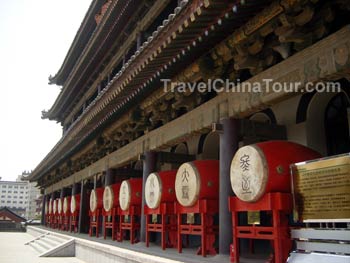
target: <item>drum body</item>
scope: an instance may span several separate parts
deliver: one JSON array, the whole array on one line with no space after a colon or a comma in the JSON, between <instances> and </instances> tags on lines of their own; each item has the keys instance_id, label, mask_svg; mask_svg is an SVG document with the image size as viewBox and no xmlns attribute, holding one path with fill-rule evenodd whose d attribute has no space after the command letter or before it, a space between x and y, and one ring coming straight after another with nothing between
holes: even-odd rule
<instances>
[{"instance_id":1,"label":"drum body","mask_svg":"<svg viewBox=\"0 0 350 263\"><path fill-rule=\"evenodd\" d=\"M107 185L104 189L103 196L103 207L104 211L108 212L112 210L112 208L115 208L119 206L119 192L121 184L119 183L108 186Z\"/></svg>"},{"instance_id":2,"label":"drum body","mask_svg":"<svg viewBox=\"0 0 350 263\"><path fill-rule=\"evenodd\" d=\"M276 192L291 192L290 164L312 159L321 158L320 154L302 145L286 141L269 141L245 146L240 148L236 153L231 163L230 179L232 188L237 197L242 200L248 202L254 202L260 199L265 193Z\"/></svg>"},{"instance_id":3,"label":"drum body","mask_svg":"<svg viewBox=\"0 0 350 263\"><path fill-rule=\"evenodd\" d=\"M103 193L104 189L101 187L99 188L93 189L91 190L89 202L90 206L90 211L95 213L96 209L99 209L103 207Z\"/></svg>"},{"instance_id":4,"label":"drum body","mask_svg":"<svg viewBox=\"0 0 350 263\"><path fill-rule=\"evenodd\" d=\"M70 196L66 196L65 198L64 196L63 203L63 214L65 215L69 215L70 213L71 198Z\"/></svg>"},{"instance_id":5,"label":"drum body","mask_svg":"<svg viewBox=\"0 0 350 263\"><path fill-rule=\"evenodd\" d=\"M78 211L79 213L80 207L80 201L81 197L80 194L76 194L71 197L70 208L70 212L73 214L77 213Z\"/></svg>"},{"instance_id":6,"label":"drum body","mask_svg":"<svg viewBox=\"0 0 350 263\"><path fill-rule=\"evenodd\" d=\"M152 209L155 209L159 207L160 203L167 202L172 202L176 201L175 186L176 170L172 170L170 171L163 171L155 173L151 173L147 178L145 185L145 201L147 206Z\"/></svg>"},{"instance_id":7,"label":"drum body","mask_svg":"<svg viewBox=\"0 0 350 263\"><path fill-rule=\"evenodd\" d=\"M178 202L183 206L187 207L192 206L197 202L197 200L203 199L212 200L218 199L219 195L219 160L196 160L196 161L184 163L179 168L176 175L175 186L176 197Z\"/></svg>"},{"instance_id":8,"label":"drum body","mask_svg":"<svg viewBox=\"0 0 350 263\"><path fill-rule=\"evenodd\" d=\"M124 211L128 210L130 206L141 206L142 202L142 178L130 178L132 179L124 180L121 184L119 194L119 200L120 208Z\"/></svg>"}]
</instances>

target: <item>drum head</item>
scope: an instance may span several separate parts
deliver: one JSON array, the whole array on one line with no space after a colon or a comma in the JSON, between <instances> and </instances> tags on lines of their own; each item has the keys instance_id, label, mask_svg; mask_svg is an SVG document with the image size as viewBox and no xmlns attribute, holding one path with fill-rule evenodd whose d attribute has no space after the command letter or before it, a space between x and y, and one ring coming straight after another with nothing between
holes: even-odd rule
<instances>
[{"instance_id":1,"label":"drum head","mask_svg":"<svg viewBox=\"0 0 350 263\"><path fill-rule=\"evenodd\" d=\"M74 213L76 210L76 199L74 195L71 197L71 201L70 208L71 213Z\"/></svg>"},{"instance_id":2,"label":"drum head","mask_svg":"<svg viewBox=\"0 0 350 263\"><path fill-rule=\"evenodd\" d=\"M52 207L53 203L52 205L53 201L51 198L49 201L49 209L48 207L50 215L52 212Z\"/></svg>"},{"instance_id":3,"label":"drum head","mask_svg":"<svg viewBox=\"0 0 350 263\"><path fill-rule=\"evenodd\" d=\"M175 187L176 197L178 201L181 205L186 207L194 205L198 199L200 190L200 186L201 182L199 173L197 169L193 163L189 162L181 165L178 170L176 176L175 183Z\"/></svg>"},{"instance_id":4,"label":"drum head","mask_svg":"<svg viewBox=\"0 0 350 263\"><path fill-rule=\"evenodd\" d=\"M121 185L120 187L119 196L119 201L120 207L123 211L128 210L129 206L130 206L131 194L131 188L130 183L128 180L124 180Z\"/></svg>"},{"instance_id":5,"label":"drum head","mask_svg":"<svg viewBox=\"0 0 350 263\"><path fill-rule=\"evenodd\" d=\"M90 211L93 212L96 210L97 206L97 195L95 189L93 189L90 194Z\"/></svg>"},{"instance_id":6,"label":"drum head","mask_svg":"<svg viewBox=\"0 0 350 263\"><path fill-rule=\"evenodd\" d=\"M112 187L108 186L106 186L103 193L103 206L104 210L108 212L112 209L113 205L114 197L114 193Z\"/></svg>"},{"instance_id":7,"label":"drum head","mask_svg":"<svg viewBox=\"0 0 350 263\"><path fill-rule=\"evenodd\" d=\"M61 213L62 211L62 199L60 199L62 198L58 199L58 203L57 207L58 213Z\"/></svg>"},{"instance_id":8,"label":"drum head","mask_svg":"<svg viewBox=\"0 0 350 263\"><path fill-rule=\"evenodd\" d=\"M57 211L57 199L53 201L53 213L56 213Z\"/></svg>"},{"instance_id":9,"label":"drum head","mask_svg":"<svg viewBox=\"0 0 350 263\"><path fill-rule=\"evenodd\" d=\"M259 147L252 145L248 145L240 148L236 153L231 163L230 179L232 188L237 197L243 201L250 202L254 202L258 200L263 195L265 191L268 178L268 169L265 156Z\"/></svg>"},{"instance_id":10,"label":"drum head","mask_svg":"<svg viewBox=\"0 0 350 263\"><path fill-rule=\"evenodd\" d=\"M63 202L63 212L66 213L68 212L68 198L66 197L64 197Z\"/></svg>"},{"instance_id":11,"label":"drum head","mask_svg":"<svg viewBox=\"0 0 350 263\"><path fill-rule=\"evenodd\" d=\"M162 183L160 178L157 173L151 173L147 178L145 185L145 201L148 207L152 209L158 208L160 204L162 195Z\"/></svg>"}]
</instances>

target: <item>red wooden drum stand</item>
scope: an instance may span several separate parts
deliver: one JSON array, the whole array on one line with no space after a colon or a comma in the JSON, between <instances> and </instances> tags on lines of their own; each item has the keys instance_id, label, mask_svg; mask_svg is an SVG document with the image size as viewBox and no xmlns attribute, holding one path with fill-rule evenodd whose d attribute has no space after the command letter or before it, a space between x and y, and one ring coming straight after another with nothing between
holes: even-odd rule
<instances>
[{"instance_id":1,"label":"red wooden drum stand","mask_svg":"<svg viewBox=\"0 0 350 263\"><path fill-rule=\"evenodd\" d=\"M177 223L178 233L177 242L178 252L181 253L182 251L182 241L181 236L182 234L189 235L201 235L201 248L200 246L196 254L200 254L204 257L208 254L212 255L216 255L216 251L214 247L215 237L218 233L218 226L214 224L214 215L218 213L219 204L217 200L197 200L195 204L190 207L186 207L176 204ZM182 216L183 214L187 214L190 213L200 214L201 224L191 224L183 223Z\"/></svg>"},{"instance_id":2,"label":"red wooden drum stand","mask_svg":"<svg viewBox=\"0 0 350 263\"><path fill-rule=\"evenodd\" d=\"M93 189L90 194L90 204L89 215L90 219L89 236L93 236L92 235L95 228L95 230L96 237L99 237L99 229L100 229L102 213L101 212L103 205L103 193L104 189L101 187L99 188Z\"/></svg>"},{"instance_id":3,"label":"red wooden drum stand","mask_svg":"<svg viewBox=\"0 0 350 263\"><path fill-rule=\"evenodd\" d=\"M117 241L121 242L123 241L124 231L130 231L130 243L133 244L138 242L136 235L136 232L140 230L140 222L139 224L141 213L141 206L138 206L132 205L126 210L122 210L120 207L118 213L120 217L119 226L120 231L118 232L117 237ZM125 222L127 217L129 217L129 218L128 222Z\"/></svg>"},{"instance_id":4,"label":"red wooden drum stand","mask_svg":"<svg viewBox=\"0 0 350 263\"><path fill-rule=\"evenodd\" d=\"M103 218L103 233L104 239L106 239L107 233L107 229L111 229L112 240L115 240L117 235L119 231L119 216L118 212L119 204L119 195L120 183L119 183L108 186L106 186L103 193L103 208L102 212Z\"/></svg>"},{"instance_id":5,"label":"red wooden drum stand","mask_svg":"<svg viewBox=\"0 0 350 263\"><path fill-rule=\"evenodd\" d=\"M53 200L54 199L50 198L49 203L48 219L48 226L52 228L53 226L53 214L52 210Z\"/></svg>"},{"instance_id":6,"label":"red wooden drum stand","mask_svg":"<svg viewBox=\"0 0 350 263\"><path fill-rule=\"evenodd\" d=\"M75 234L78 230L79 215L80 205L80 201L81 197L80 194L78 194L71 197L70 208L70 228L69 226L70 232L74 231Z\"/></svg>"},{"instance_id":7,"label":"red wooden drum stand","mask_svg":"<svg viewBox=\"0 0 350 263\"><path fill-rule=\"evenodd\" d=\"M47 202L49 201L45 202L45 222L44 222L46 227L48 227L50 222L49 211L49 202Z\"/></svg>"},{"instance_id":8,"label":"red wooden drum stand","mask_svg":"<svg viewBox=\"0 0 350 263\"><path fill-rule=\"evenodd\" d=\"M161 246L164 251L166 247L171 248L177 247L177 221L175 211L175 202L171 203L172 202L164 202L159 205L158 208L152 209L145 205L144 209L144 213L146 216L146 246L149 247L149 240L150 232L157 232L161 233ZM152 215L160 215L161 219L160 224L159 222L153 223L152 220ZM166 237L166 233L169 235Z\"/></svg>"},{"instance_id":9,"label":"red wooden drum stand","mask_svg":"<svg viewBox=\"0 0 350 263\"><path fill-rule=\"evenodd\" d=\"M145 185L145 203L144 212L146 219L146 246L149 247L149 232L157 232L161 233L161 246L163 250L167 247L177 247L177 221L175 211L176 196L175 191L175 182L177 171L175 170L171 170L169 171L162 171L155 173L151 173L147 178ZM151 216L156 216L156 221L150 220ZM158 220L160 216L161 221Z\"/></svg>"},{"instance_id":10,"label":"red wooden drum stand","mask_svg":"<svg viewBox=\"0 0 350 263\"><path fill-rule=\"evenodd\" d=\"M131 244L137 243L136 233L140 228L141 207L142 199L142 178L130 178L132 179L124 180L121 184L119 194L119 203L120 207L119 209L120 223L119 227L120 231L117 238L118 241L123 241L124 231L130 231L130 240ZM129 216L129 220L125 219Z\"/></svg>"},{"instance_id":11,"label":"red wooden drum stand","mask_svg":"<svg viewBox=\"0 0 350 263\"><path fill-rule=\"evenodd\" d=\"M239 238L254 239L260 239L271 240L273 244L274 258L269 262L280 263L285 263L287 259L292 246L292 241L290 238L287 215L292 213L292 195L288 193L266 193L261 199L254 203L245 202L236 197L229 197L229 209L232 214L233 238L233 243L231 247L230 259L232 263L239 263ZM239 226L238 215L239 212L245 212L247 211L269 211L272 215L272 226L268 227L264 226Z\"/></svg>"},{"instance_id":12,"label":"red wooden drum stand","mask_svg":"<svg viewBox=\"0 0 350 263\"><path fill-rule=\"evenodd\" d=\"M177 171L175 183L175 190L178 203L176 206L176 212L178 220L178 251L182 253L182 234L189 235L201 235L201 246L197 253L203 256L210 254L215 255L216 251L214 247L215 237L218 233L218 226L214 226L214 215L218 213L219 207L219 203L218 199L219 195L219 162L216 160L198 160L182 164ZM188 214L190 213L200 215L200 224L191 224L183 223L182 221L183 214Z\"/></svg>"},{"instance_id":13,"label":"red wooden drum stand","mask_svg":"<svg viewBox=\"0 0 350 263\"><path fill-rule=\"evenodd\" d=\"M58 211L57 213L58 217L57 228L61 230L63 230L63 223L64 219L63 210L63 199L61 198L60 197L57 201L57 211Z\"/></svg>"},{"instance_id":14,"label":"red wooden drum stand","mask_svg":"<svg viewBox=\"0 0 350 263\"><path fill-rule=\"evenodd\" d=\"M69 231L70 227L70 217L71 213L70 209L71 197L69 196L65 197L64 196L63 203L63 223L62 230L67 231Z\"/></svg>"},{"instance_id":15,"label":"red wooden drum stand","mask_svg":"<svg viewBox=\"0 0 350 263\"><path fill-rule=\"evenodd\" d=\"M58 199L55 199L53 202L53 214L52 219L53 217L52 228L56 229L57 227L58 229L58 208L57 210L58 203Z\"/></svg>"}]
</instances>

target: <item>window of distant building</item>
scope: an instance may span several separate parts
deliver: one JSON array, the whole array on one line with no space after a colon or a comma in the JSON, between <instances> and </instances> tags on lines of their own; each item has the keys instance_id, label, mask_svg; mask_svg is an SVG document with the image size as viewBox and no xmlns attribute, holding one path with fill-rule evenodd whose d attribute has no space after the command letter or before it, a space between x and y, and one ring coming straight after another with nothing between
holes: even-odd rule
<instances>
[{"instance_id":1,"label":"window of distant building","mask_svg":"<svg viewBox=\"0 0 350 263\"><path fill-rule=\"evenodd\" d=\"M2 190L2 193L6 193L6 190Z\"/></svg>"},{"instance_id":2,"label":"window of distant building","mask_svg":"<svg viewBox=\"0 0 350 263\"><path fill-rule=\"evenodd\" d=\"M13 201L14 204L18 202L17 201Z\"/></svg>"},{"instance_id":3,"label":"window of distant building","mask_svg":"<svg viewBox=\"0 0 350 263\"><path fill-rule=\"evenodd\" d=\"M13 187L17 189L18 187L19 186L15 186Z\"/></svg>"},{"instance_id":4,"label":"window of distant building","mask_svg":"<svg viewBox=\"0 0 350 263\"><path fill-rule=\"evenodd\" d=\"M23 204L23 201L19 201L20 204Z\"/></svg>"},{"instance_id":5,"label":"window of distant building","mask_svg":"<svg viewBox=\"0 0 350 263\"><path fill-rule=\"evenodd\" d=\"M20 189L24 189L24 186L21 186Z\"/></svg>"},{"instance_id":6,"label":"window of distant building","mask_svg":"<svg viewBox=\"0 0 350 263\"><path fill-rule=\"evenodd\" d=\"M12 202L8 200L7 203L11 203Z\"/></svg>"},{"instance_id":7,"label":"window of distant building","mask_svg":"<svg viewBox=\"0 0 350 263\"><path fill-rule=\"evenodd\" d=\"M12 193L12 191L8 191L8 193Z\"/></svg>"},{"instance_id":8,"label":"window of distant building","mask_svg":"<svg viewBox=\"0 0 350 263\"><path fill-rule=\"evenodd\" d=\"M23 199L23 196L19 196L19 199Z\"/></svg>"},{"instance_id":9,"label":"window of distant building","mask_svg":"<svg viewBox=\"0 0 350 263\"><path fill-rule=\"evenodd\" d=\"M1 203L5 203L5 201L3 200L1 200Z\"/></svg>"},{"instance_id":10,"label":"window of distant building","mask_svg":"<svg viewBox=\"0 0 350 263\"><path fill-rule=\"evenodd\" d=\"M8 188L12 188L14 186L9 185Z\"/></svg>"},{"instance_id":11,"label":"window of distant building","mask_svg":"<svg viewBox=\"0 0 350 263\"><path fill-rule=\"evenodd\" d=\"M14 191L14 193L18 193L18 191Z\"/></svg>"}]
</instances>

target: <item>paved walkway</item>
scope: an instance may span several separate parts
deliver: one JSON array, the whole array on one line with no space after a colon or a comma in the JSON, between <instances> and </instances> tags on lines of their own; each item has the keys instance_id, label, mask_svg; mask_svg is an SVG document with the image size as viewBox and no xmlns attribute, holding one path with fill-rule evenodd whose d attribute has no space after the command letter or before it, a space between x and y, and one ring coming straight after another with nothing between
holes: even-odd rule
<instances>
[{"instance_id":1,"label":"paved walkway","mask_svg":"<svg viewBox=\"0 0 350 263\"><path fill-rule=\"evenodd\" d=\"M26 233L0 232L0 262L3 263L65 263L83 263L85 262L73 257L38 257L38 253L31 247L27 245L23 245L27 242L33 239L34 237Z\"/></svg>"}]
</instances>

